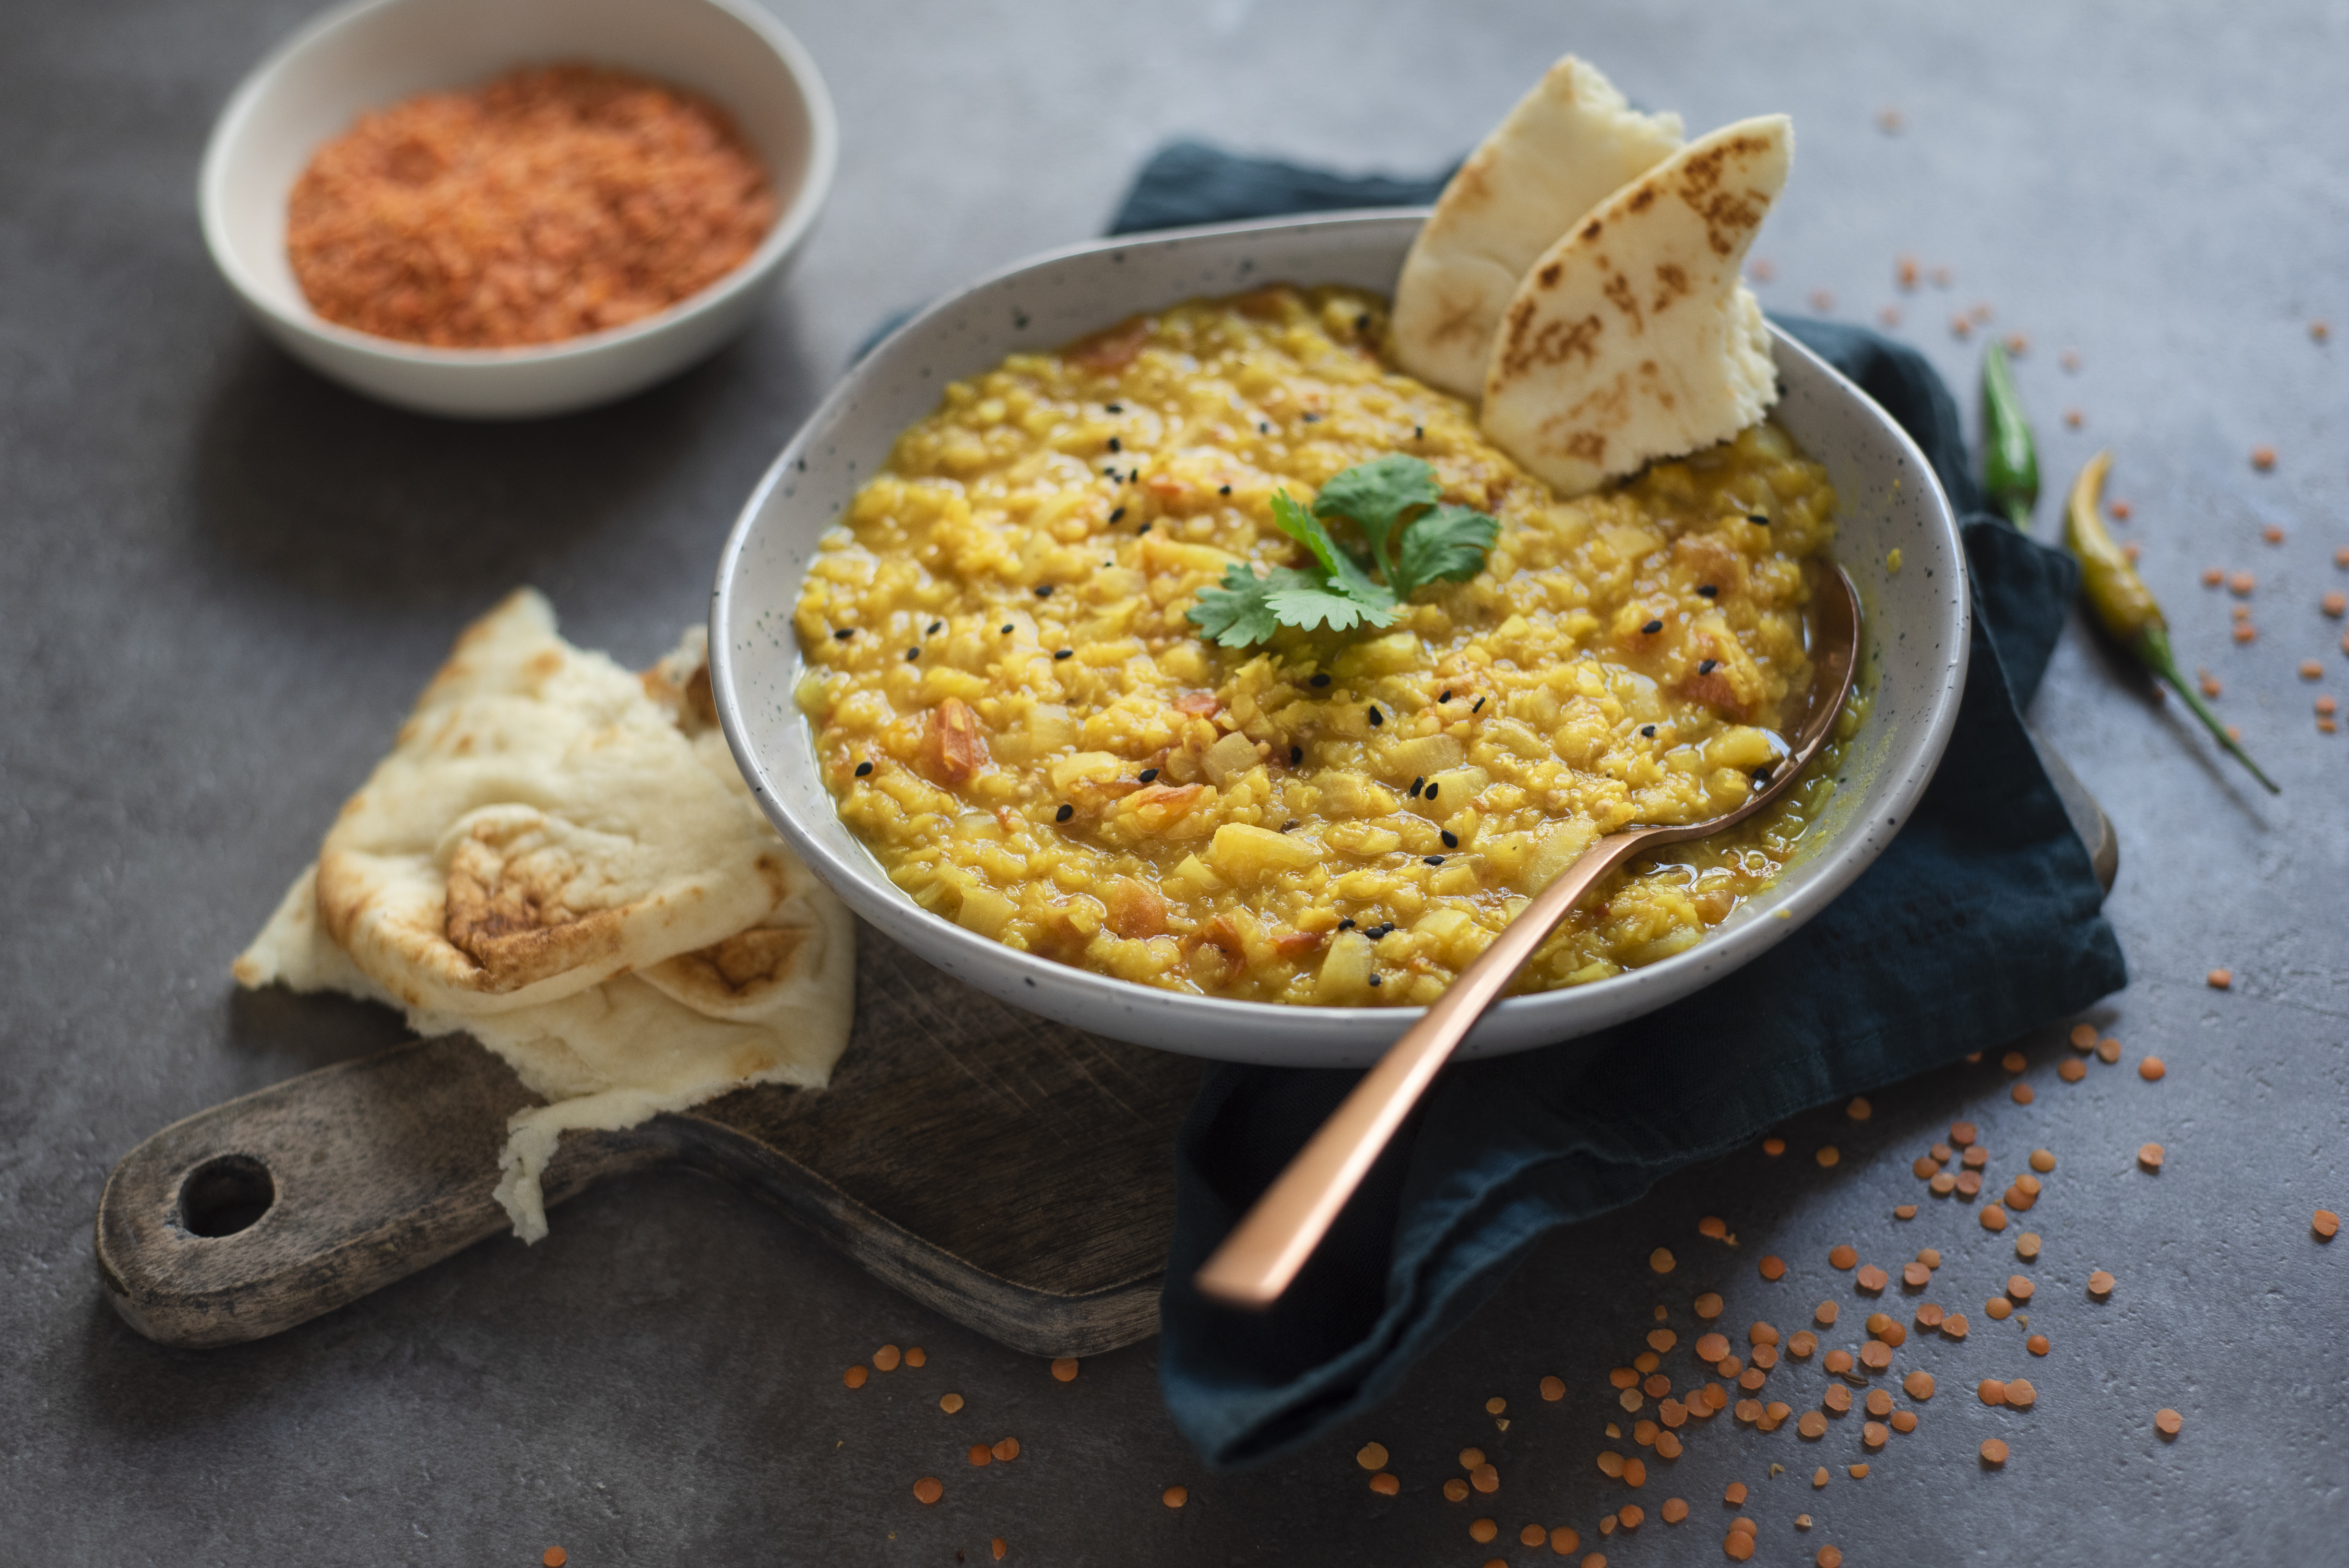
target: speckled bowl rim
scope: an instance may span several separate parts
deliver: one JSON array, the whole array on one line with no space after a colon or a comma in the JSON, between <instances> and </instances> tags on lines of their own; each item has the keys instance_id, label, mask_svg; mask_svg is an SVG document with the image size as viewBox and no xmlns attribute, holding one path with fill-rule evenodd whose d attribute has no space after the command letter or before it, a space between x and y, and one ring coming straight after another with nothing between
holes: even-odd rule
<instances>
[{"instance_id":1,"label":"speckled bowl rim","mask_svg":"<svg viewBox=\"0 0 2349 1568\"><path fill-rule=\"evenodd\" d=\"M1188 228L1063 247L999 269L916 314L852 366L776 459L742 510L719 562L709 626L713 696L726 738L761 807L802 859L862 917L929 963L1015 1005L1097 1033L1199 1057L1276 1065L1350 1068L1372 1061L1423 1009L1314 1007L1198 996L1116 979L1015 950L923 909L897 889L831 810L825 825L803 821L776 786L779 769L803 765L818 797L832 801L813 774L812 727L797 718L795 756L768 758L750 739L741 664L757 656L753 638L734 636L739 614L759 614L736 597L771 506L795 494L792 476L870 387L926 346L957 362L957 310L1010 282L1090 257L1117 264L1140 253L1297 234L1393 251L1397 260L1426 211L1381 209ZM1965 556L1955 516L1924 455L1893 418L1846 377L1774 325L1771 330L1783 383L1789 370L1839 395L1871 438L1889 444L1918 484L1923 511L1917 542L1951 570L1937 592L1938 625L1887 628L1876 619L1881 587L1874 573L1853 572L1869 617L1863 672L1876 668L1887 637L1930 630L1945 654L1921 724L1905 724L1895 753L1840 788L1782 877L1690 949L1650 965L1585 985L1504 999L1460 1050L1464 1058L1499 1055L1577 1037L1664 1006L1754 959L1801 927L1861 874L1907 820L1929 783L1954 727L1967 673L1972 616ZM1101 313L1101 325L1170 302L1160 294ZM934 386L999 361L1003 350L967 369L919 371ZM846 483L831 512L835 520L861 478ZM821 827L835 828L854 852L827 842ZM789 637L790 604L780 606L782 635ZM1868 501L1843 496L1842 515Z\"/></svg>"}]
</instances>

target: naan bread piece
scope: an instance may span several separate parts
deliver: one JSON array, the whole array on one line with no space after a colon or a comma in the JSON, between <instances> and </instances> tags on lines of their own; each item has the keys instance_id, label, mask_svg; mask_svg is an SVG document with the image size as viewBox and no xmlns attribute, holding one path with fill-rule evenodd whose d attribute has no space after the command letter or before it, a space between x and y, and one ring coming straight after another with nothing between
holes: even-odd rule
<instances>
[{"instance_id":1,"label":"naan bread piece","mask_svg":"<svg viewBox=\"0 0 2349 1568\"><path fill-rule=\"evenodd\" d=\"M540 1005L720 941L761 921L792 893L787 857L768 825L697 756L695 745L643 678L560 639L545 599L524 589L467 630L367 784L347 804L320 851L317 905L327 933L368 975L408 1007L461 1016Z\"/></svg>"},{"instance_id":2,"label":"naan bread piece","mask_svg":"<svg viewBox=\"0 0 2349 1568\"><path fill-rule=\"evenodd\" d=\"M511 1065L525 1087L549 1102L512 1117L497 1195L525 1242L546 1234L541 1178L564 1130L621 1129L749 1085L772 1082L822 1088L849 1039L854 1003L854 925L845 907L791 854L759 811L709 707L705 639L698 627L652 670L639 678L554 638L552 615L535 594L518 594L471 632L401 738L409 748L429 715L458 758L480 759L483 749L459 744L489 718L435 713L434 694L461 681L496 692L501 671L556 649L609 704L602 727L531 776L533 788L602 833L616 820L575 779L556 777L583 754L608 791L614 753L656 758L659 779L724 830L708 838L733 861L732 876L761 890L753 899L721 891L706 903L754 909L751 918L698 946L665 954L637 973L611 975L540 1000L456 988L447 1006L428 1006L383 984L338 944L323 910L321 866L305 869L232 971L241 985L336 991L401 1007L419 1035L468 1033ZM512 768L481 775L484 789L512 785ZM484 820L486 807L471 804L459 820ZM469 840L458 837L450 865L458 866ZM340 832L366 792L345 810Z\"/></svg>"},{"instance_id":3,"label":"naan bread piece","mask_svg":"<svg viewBox=\"0 0 2349 1568\"><path fill-rule=\"evenodd\" d=\"M1776 398L1775 372L1759 305L1739 279L1743 257L1785 181L1792 156L1791 120L1775 115L1738 122L1702 138L1609 198L1535 263L1512 299L1486 371L1479 425L1512 457L1567 497L1587 492L1657 458L1681 455L1730 438L1760 418Z\"/></svg>"},{"instance_id":4,"label":"naan bread piece","mask_svg":"<svg viewBox=\"0 0 2349 1568\"><path fill-rule=\"evenodd\" d=\"M1509 301L1533 262L1598 203L1671 155L1682 142L1682 122L1676 114L1641 115L1596 67L1569 55L1557 62L1454 174L1406 259L1395 293L1391 350L1399 366L1424 382L1471 398L1481 396L1490 348Z\"/></svg>"}]
</instances>

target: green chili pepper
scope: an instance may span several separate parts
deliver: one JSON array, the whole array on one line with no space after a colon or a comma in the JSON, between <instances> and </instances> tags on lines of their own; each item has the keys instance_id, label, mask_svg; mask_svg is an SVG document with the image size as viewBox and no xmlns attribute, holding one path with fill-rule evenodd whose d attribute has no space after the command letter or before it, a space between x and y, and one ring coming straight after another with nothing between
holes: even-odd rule
<instances>
[{"instance_id":1,"label":"green chili pepper","mask_svg":"<svg viewBox=\"0 0 2349 1568\"><path fill-rule=\"evenodd\" d=\"M2002 346L1993 340L1987 346L1982 365L1982 391L1984 422L1983 484L1989 499L2019 531L2027 531L2039 490L2039 475L2033 438Z\"/></svg>"},{"instance_id":2,"label":"green chili pepper","mask_svg":"<svg viewBox=\"0 0 2349 1568\"><path fill-rule=\"evenodd\" d=\"M2067 500L2065 543L2082 567L2084 594L2102 628L2143 665L2173 687L2225 750L2243 764L2272 794L2281 789L2268 779L2180 676L2167 634L2166 620L2155 598L2107 532L2099 511L2110 453L2100 451L2088 461L2074 482Z\"/></svg>"}]
</instances>

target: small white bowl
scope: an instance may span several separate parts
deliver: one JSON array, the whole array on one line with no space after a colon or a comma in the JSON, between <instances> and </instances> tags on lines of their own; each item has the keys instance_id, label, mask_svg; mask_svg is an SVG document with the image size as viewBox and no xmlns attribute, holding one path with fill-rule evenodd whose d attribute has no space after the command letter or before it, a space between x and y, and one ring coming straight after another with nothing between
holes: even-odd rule
<instances>
[{"instance_id":1,"label":"small white bowl","mask_svg":"<svg viewBox=\"0 0 2349 1568\"><path fill-rule=\"evenodd\" d=\"M838 129L829 95L811 57L792 35L752 4L729 0L361 0L316 18L268 56L243 82L213 127L200 176L199 204L206 242L216 265L266 333L304 363L359 392L415 411L470 418L523 418L573 410L623 397L686 367L742 330L760 308L823 205L835 169ZM366 113L422 92L472 86L518 66L579 60L626 69L702 93L727 111L768 172L782 206L775 225L749 261L712 284L660 313L620 327L553 344L507 349L440 349L362 333L326 321L311 309L293 274L285 242L288 195L316 149Z\"/></svg>"},{"instance_id":2,"label":"small white bowl","mask_svg":"<svg viewBox=\"0 0 2349 1568\"><path fill-rule=\"evenodd\" d=\"M1048 349L1137 312L1274 283L1344 284L1390 292L1424 212L1387 211L1216 226L1092 243L1030 260L943 299L905 325L853 368L787 447L747 504L721 558L709 630L714 696L727 738L762 808L806 863L864 918L931 964L1015 1005L1108 1037L1204 1057L1289 1066L1360 1067L1380 1056L1421 1009L1296 1006L1213 998L1118 980L1019 952L923 909L899 891L842 821L819 772L812 728L793 700L802 664L792 617L808 565L852 494L885 459L899 432L936 407L946 382L989 369L1012 351ZM1784 874L1694 946L1656 964L1585 985L1504 999L1488 1013L1459 1053L1468 1058L1528 1048L1609 1027L1683 996L1761 954L1819 911L1862 872L1909 817L1953 729L1967 669L1971 622L1968 570L1954 515L1925 456L1883 409L1816 356L1773 330L1783 394L1773 415L1828 472L1841 500L1835 557L1859 587L1866 618L1863 675L1875 690L1868 721L1847 748L1839 787Z\"/></svg>"}]
</instances>

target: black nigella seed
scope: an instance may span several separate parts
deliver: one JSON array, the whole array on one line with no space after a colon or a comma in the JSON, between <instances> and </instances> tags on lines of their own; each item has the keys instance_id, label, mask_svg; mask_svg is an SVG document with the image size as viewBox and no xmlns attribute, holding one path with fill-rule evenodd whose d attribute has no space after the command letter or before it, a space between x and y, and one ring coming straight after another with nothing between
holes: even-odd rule
<instances>
[{"instance_id":1,"label":"black nigella seed","mask_svg":"<svg viewBox=\"0 0 2349 1568\"><path fill-rule=\"evenodd\" d=\"M1033 591L1036 597L1042 598L1049 598L1053 592L1053 585L1046 584L1036 587Z\"/></svg>"},{"instance_id":2,"label":"black nigella seed","mask_svg":"<svg viewBox=\"0 0 2349 1568\"><path fill-rule=\"evenodd\" d=\"M1770 526L1770 520L1765 516L1756 513L1748 515L1747 521L1756 525L1766 527Z\"/></svg>"},{"instance_id":3,"label":"black nigella seed","mask_svg":"<svg viewBox=\"0 0 2349 1568\"><path fill-rule=\"evenodd\" d=\"M1113 436L1108 439L1108 449L1114 454L1122 450L1122 445L1119 438Z\"/></svg>"},{"instance_id":4,"label":"black nigella seed","mask_svg":"<svg viewBox=\"0 0 2349 1568\"><path fill-rule=\"evenodd\" d=\"M1356 921L1350 917L1342 919L1337 928L1341 931L1353 929L1356 924Z\"/></svg>"},{"instance_id":5,"label":"black nigella seed","mask_svg":"<svg viewBox=\"0 0 2349 1568\"><path fill-rule=\"evenodd\" d=\"M1055 814L1055 820L1061 822L1066 822L1073 818L1074 809L1072 805L1064 803L1059 807Z\"/></svg>"},{"instance_id":6,"label":"black nigella seed","mask_svg":"<svg viewBox=\"0 0 2349 1568\"><path fill-rule=\"evenodd\" d=\"M1123 520L1127 509L1122 506L1113 510L1108 520L1109 523L1113 525Z\"/></svg>"},{"instance_id":7,"label":"black nigella seed","mask_svg":"<svg viewBox=\"0 0 2349 1568\"><path fill-rule=\"evenodd\" d=\"M1439 703L1447 703L1453 699L1453 691L1447 687L1441 695L1439 698Z\"/></svg>"},{"instance_id":8,"label":"black nigella seed","mask_svg":"<svg viewBox=\"0 0 2349 1568\"><path fill-rule=\"evenodd\" d=\"M1371 317L1366 313L1358 315L1354 324L1357 331L1366 330L1371 324Z\"/></svg>"},{"instance_id":9,"label":"black nigella seed","mask_svg":"<svg viewBox=\"0 0 2349 1568\"><path fill-rule=\"evenodd\" d=\"M1436 799L1441 784L1432 783L1427 786L1424 798L1431 801Z\"/></svg>"},{"instance_id":10,"label":"black nigella seed","mask_svg":"<svg viewBox=\"0 0 2349 1568\"><path fill-rule=\"evenodd\" d=\"M944 621L936 621L927 629L926 634L934 635L943 629L945 625Z\"/></svg>"},{"instance_id":11,"label":"black nigella seed","mask_svg":"<svg viewBox=\"0 0 2349 1568\"><path fill-rule=\"evenodd\" d=\"M1699 670L1700 675L1709 675L1717 665L1717 660L1707 658L1701 661Z\"/></svg>"},{"instance_id":12,"label":"black nigella seed","mask_svg":"<svg viewBox=\"0 0 2349 1568\"><path fill-rule=\"evenodd\" d=\"M1381 726L1383 722L1383 717L1381 712L1374 705L1368 708L1368 717L1370 724L1374 727Z\"/></svg>"},{"instance_id":13,"label":"black nigella seed","mask_svg":"<svg viewBox=\"0 0 2349 1568\"><path fill-rule=\"evenodd\" d=\"M1143 769L1138 776L1139 782L1145 785L1152 783L1159 775L1159 769L1155 768Z\"/></svg>"},{"instance_id":14,"label":"black nigella seed","mask_svg":"<svg viewBox=\"0 0 2349 1568\"><path fill-rule=\"evenodd\" d=\"M1431 855L1424 857L1424 863L1432 867L1439 867L1443 864L1444 857L1440 855Z\"/></svg>"},{"instance_id":15,"label":"black nigella seed","mask_svg":"<svg viewBox=\"0 0 2349 1568\"><path fill-rule=\"evenodd\" d=\"M1752 777L1756 786L1764 786L1769 782L1773 770L1770 766L1764 766L1756 769Z\"/></svg>"},{"instance_id":16,"label":"black nigella seed","mask_svg":"<svg viewBox=\"0 0 2349 1568\"><path fill-rule=\"evenodd\" d=\"M1410 797L1413 799L1419 799L1425 785L1424 776L1417 776L1409 789Z\"/></svg>"},{"instance_id":17,"label":"black nigella seed","mask_svg":"<svg viewBox=\"0 0 2349 1568\"><path fill-rule=\"evenodd\" d=\"M1661 632L1663 628L1663 623L1659 619L1651 619L1641 627L1642 633L1646 634L1653 634Z\"/></svg>"},{"instance_id":18,"label":"black nigella seed","mask_svg":"<svg viewBox=\"0 0 2349 1568\"><path fill-rule=\"evenodd\" d=\"M1301 746L1293 744L1289 750L1289 762L1291 767L1296 767L1301 765L1304 754Z\"/></svg>"},{"instance_id":19,"label":"black nigella seed","mask_svg":"<svg viewBox=\"0 0 2349 1568\"><path fill-rule=\"evenodd\" d=\"M1113 415L1122 414L1123 410L1121 404L1112 403L1106 406L1106 412Z\"/></svg>"},{"instance_id":20,"label":"black nigella seed","mask_svg":"<svg viewBox=\"0 0 2349 1568\"><path fill-rule=\"evenodd\" d=\"M1424 436L1423 426L1414 426L1414 439L1423 439Z\"/></svg>"},{"instance_id":21,"label":"black nigella seed","mask_svg":"<svg viewBox=\"0 0 2349 1568\"><path fill-rule=\"evenodd\" d=\"M1282 826L1279 831L1286 833L1293 830L1299 825L1297 820L1288 820Z\"/></svg>"},{"instance_id":22,"label":"black nigella seed","mask_svg":"<svg viewBox=\"0 0 2349 1568\"><path fill-rule=\"evenodd\" d=\"M854 628L842 628L834 631L833 634L835 640L844 641L850 639L854 634Z\"/></svg>"},{"instance_id":23,"label":"black nigella seed","mask_svg":"<svg viewBox=\"0 0 2349 1568\"><path fill-rule=\"evenodd\" d=\"M1696 591L1701 596L1710 599L1717 597L1719 590L1715 585L1706 584L1699 587Z\"/></svg>"},{"instance_id":24,"label":"black nigella seed","mask_svg":"<svg viewBox=\"0 0 2349 1568\"><path fill-rule=\"evenodd\" d=\"M1232 492L1232 488L1229 484L1226 484L1220 487L1219 491L1220 495L1228 497Z\"/></svg>"},{"instance_id":25,"label":"black nigella seed","mask_svg":"<svg viewBox=\"0 0 2349 1568\"><path fill-rule=\"evenodd\" d=\"M1072 649L1064 648L1054 651L1053 657L1056 662L1065 660L1072 656L1073 653Z\"/></svg>"},{"instance_id":26,"label":"black nigella seed","mask_svg":"<svg viewBox=\"0 0 2349 1568\"><path fill-rule=\"evenodd\" d=\"M914 647L906 650L905 658L907 662L917 662L921 652L920 647Z\"/></svg>"},{"instance_id":27,"label":"black nigella seed","mask_svg":"<svg viewBox=\"0 0 2349 1568\"><path fill-rule=\"evenodd\" d=\"M1449 830L1443 830L1441 833L1441 839L1447 849L1456 849L1458 845L1458 839L1456 834Z\"/></svg>"},{"instance_id":28,"label":"black nigella seed","mask_svg":"<svg viewBox=\"0 0 2349 1568\"><path fill-rule=\"evenodd\" d=\"M1369 976L1368 984L1373 987L1382 985L1382 975L1374 973Z\"/></svg>"},{"instance_id":29,"label":"black nigella seed","mask_svg":"<svg viewBox=\"0 0 2349 1568\"><path fill-rule=\"evenodd\" d=\"M1271 428L1270 425L1267 422L1259 421L1259 433L1268 434Z\"/></svg>"},{"instance_id":30,"label":"black nigella seed","mask_svg":"<svg viewBox=\"0 0 2349 1568\"><path fill-rule=\"evenodd\" d=\"M1013 624L1008 624L999 628L1001 634L1009 635L1014 632L1015 628Z\"/></svg>"},{"instance_id":31,"label":"black nigella seed","mask_svg":"<svg viewBox=\"0 0 2349 1568\"><path fill-rule=\"evenodd\" d=\"M1484 705L1485 698L1481 696L1472 707L1472 714L1478 712Z\"/></svg>"},{"instance_id":32,"label":"black nigella seed","mask_svg":"<svg viewBox=\"0 0 2349 1568\"><path fill-rule=\"evenodd\" d=\"M1309 678L1309 685L1316 688L1326 688L1330 683L1331 678L1327 673L1317 673Z\"/></svg>"},{"instance_id":33,"label":"black nigella seed","mask_svg":"<svg viewBox=\"0 0 2349 1568\"><path fill-rule=\"evenodd\" d=\"M1653 738L1657 733L1657 726L1651 724L1642 727L1640 732L1643 738Z\"/></svg>"},{"instance_id":34,"label":"black nigella seed","mask_svg":"<svg viewBox=\"0 0 2349 1568\"><path fill-rule=\"evenodd\" d=\"M1149 533L1154 526L1153 522L1145 521L1137 529L1137 537Z\"/></svg>"},{"instance_id":35,"label":"black nigella seed","mask_svg":"<svg viewBox=\"0 0 2349 1568\"><path fill-rule=\"evenodd\" d=\"M859 778L868 777L873 770L873 765L869 760L858 764L854 769L854 775Z\"/></svg>"},{"instance_id":36,"label":"black nigella seed","mask_svg":"<svg viewBox=\"0 0 2349 1568\"><path fill-rule=\"evenodd\" d=\"M1316 413L1309 412L1303 415L1303 422L1309 424L1319 422L1321 416Z\"/></svg>"}]
</instances>

